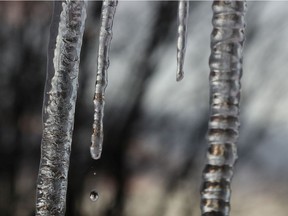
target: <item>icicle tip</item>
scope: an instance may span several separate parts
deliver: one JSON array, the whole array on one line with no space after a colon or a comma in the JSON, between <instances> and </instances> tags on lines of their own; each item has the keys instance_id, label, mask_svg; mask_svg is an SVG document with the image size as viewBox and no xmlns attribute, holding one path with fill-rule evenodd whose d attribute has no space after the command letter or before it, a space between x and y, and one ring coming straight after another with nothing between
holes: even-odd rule
<instances>
[{"instance_id":1,"label":"icicle tip","mask_svg":"<svg viewBox=\"0 0 288 216\"><path fill-rule=\"evenodd\" d=\"M90 151L91 157L95 160L97 160L101 158L101 154L102 152L96 147L92 146L90 147Z\"/></svg>"},{"instance_id":2,"label":"icicle tip","mask_svg":"<svg viewBox=\"0 0 288 216\"><path fill-rule=\"evenodd\" d=\"M182 71L177 71L176 76L176 80L177 82L181 81L184 77L184 72Z\"/></svg>"}]
</instances>

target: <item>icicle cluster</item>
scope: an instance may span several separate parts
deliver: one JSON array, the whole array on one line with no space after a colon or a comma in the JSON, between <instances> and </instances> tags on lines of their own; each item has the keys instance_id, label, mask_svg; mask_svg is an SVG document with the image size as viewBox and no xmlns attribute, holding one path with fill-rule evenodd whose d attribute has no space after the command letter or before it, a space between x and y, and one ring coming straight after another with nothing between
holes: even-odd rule
<instances>
[{"instance_id":1,"label":"icicle cluster","mask_svg":"<svg viewBox=\"0 0 288 216\"><path fill-rule=\"evenodd\" d=\"M179 0L178 11L178 31L177 50L177 65L176 80L179 81L183 79L184 75L184 70L183 72L185 53L186 49L187 37L187 28L189 12L189 1L185 0Z\"/></svg>"},{"instance_id":2,"label":"icicle cluster","mask_svg":"<svg viewBox=\"0 0 288 216\"><path fill-rule=\"evenodd\" d=\"M53 17L50 30L50 37L48 53L48 62L43 111L43 131L41 153L41 158L37 186L36 215L47 216L65 216L65 209L67 185L67 179L74 121L75 105L77 94L80 53L86 15L86 2L82 0L76 1L66 1L55 1Z\"/></svg>"},{"instance_id":3,"label":"icicle cluster","mask_svg":"<svg viewBox=\"0 0 288 216\"><path fill-rule=\"evenodd\" d=\"M240 79L242 72L242 52L243 48L245 24L244 19L246 8L246 1L222 1L214 1L212 8L213 10L213 30L211 36L211 54L209 62L210 68L210 117L208 135L209 148L207 154L207 163L203 172L203 182L201 190L201 210L203 216L228 216L230 211L230 197L231 193L230 184L232 177L234 164L237 159L237 153L236 144L238 140L239 126Z\"/></svg>"},{"instance_id":4,"label":"icicle cluster","mask_svg":"<svg viewBox=\"0 0 288 216\"><path fill-rule=\"evenodd\" d=\"M101 157L103 142L103 125L104 107L105 101L104 103L105 92L108 82L107 76L107 72L109 65L109 56L110 46L112 38L112 29L114 17L118 1L119 0L104 0L102 8L101 19L101 25L99 41L98 63L95 92L94 99L94 114L93 133L91 139L91 144L90 151L92 159L98 159Z\"/></svg>"}]
</instances>

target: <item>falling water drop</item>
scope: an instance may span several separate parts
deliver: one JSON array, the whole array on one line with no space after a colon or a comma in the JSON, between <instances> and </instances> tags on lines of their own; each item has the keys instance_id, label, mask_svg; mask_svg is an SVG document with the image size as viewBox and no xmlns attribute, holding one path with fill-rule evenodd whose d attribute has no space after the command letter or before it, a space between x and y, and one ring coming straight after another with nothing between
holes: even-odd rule
<instances>
[{"instance_id":1,"label":"falling water drop","mask_svg":"<svg viewBox=\"0 0 288 216\"><path fill-rule=\"evenodd\" d=\"M43 129L41 145L41 156L37 182L36 203L36 210L35 215L50 215L65 216L66 200L70 154L74 124L74 119L76 100L77 96L80 55L85 24L87 3L85 0L71 1L54 1L49 43L48 47L47 70L42 121L43 119Z\"/></svg>"},{"instance_id":2,"label":"falling water drop","mask_svg":"<svg viewBox=\"0 0 288 216\"><path fill-rule=\"evenodd\" d=\"M99 196L98 192L94 190L92 192L91 190L90 196L90 200L95 202L96 201L98 200Z\"/></svg>"}]
</instances>

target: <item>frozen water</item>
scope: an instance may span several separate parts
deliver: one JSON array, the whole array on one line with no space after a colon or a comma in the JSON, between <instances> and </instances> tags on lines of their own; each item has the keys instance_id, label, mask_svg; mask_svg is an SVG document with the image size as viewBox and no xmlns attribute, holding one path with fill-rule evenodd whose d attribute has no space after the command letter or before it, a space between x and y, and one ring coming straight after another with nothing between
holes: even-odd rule
<instances>
[{"instance_id":1,"label":"frozen water","mask_svg":"<svg viewBox=\"0 0 288 216\"><path fill-rule=\"evenodd\" d=\"M107 72L109 65L109 56L110 46L112 38L112 29L114 17L118 1L119 0L105 0L103 3L101 17L101 25L99 41L98 66L97 71L95 92L94 99L94 114L93 133L91 137L91 144L90 151L92 159L98 159L101 157L103 142L103 123L105 98L105 90L108 83Z\"/></svg>"},{"instance_id":2,"label":"frozen water","mask_svg":"<svg viewBox=\"0 0 288 216\"><path fill-rule=\"evenodd\" d=\"M97 201L99 197L99 196L98 192L94 190L92 190L90 194L90 200L93 201Z\"/></svg>"},{"instance_id":3,"label":"frozen water","mask_svg":"<svg viewBox=\"0 0 288 216\"><path fill-rule=\"evenodd\" d=\"M41 151L41 158L37 184L36 211L36 215L47 216L51 215L58 216L65 215L65 208L67 185L67 180L74 122L75 105L77 94L80 54L86 16L86 1L66 1L55 1L53 17L50 29L50 39L48 51L48 62L47 75L45 89L43 112L43 131Z\"/></svg>"},{"instance_id":4,"label":"frozen water","mask_svg":"<svg viewBox=\"0 0 288 216\"><path fill-rule=\"evenodd\" d=\"M207 163L203 172L203 180L201 192L202 203L201 205L202 215L219 215L228 216L230 211L230 197L231 193L230 184L233 174L233 168L234 164L237 159L237 152L236 143L238 142L239 126L239 116L240 84L240 80L242 72L242 53L243 49L245 24L244 19L246 8L246 1L214 1L212 8L213 10L213 20L212 18L213 30L211 36L211 53L209 62L210 70L210 116L208 134L207 136L209 144L209 148L207 154Z\"/></svg>"},{"instance_id":5,"label":"frozen water","mask_svg":"<svg viewBox=\"0 0 288 216\"><path fill-rule=\"evenodd\" d=\"M187 37L187 27L189 11L189 1L185 0L181 0L179 1L178 10L178 32L177 51L177 67L176 80L179 81L183 79L184 75L184 70L183 72L185 53L186 49Z\"/></svg>"}]
</instances>

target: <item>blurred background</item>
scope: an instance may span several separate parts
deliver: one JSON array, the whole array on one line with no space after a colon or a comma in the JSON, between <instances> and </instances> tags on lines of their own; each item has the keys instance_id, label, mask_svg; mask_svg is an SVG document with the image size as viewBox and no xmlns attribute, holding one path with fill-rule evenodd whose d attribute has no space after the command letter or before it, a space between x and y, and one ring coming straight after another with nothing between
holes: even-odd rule
<instances>
[{"instance_id":1,"label":"blurred background","mask_svg":"<svg viewBox=\"0 0 288 216\"><path fill-rule=\"evenodd\" d=\"M78 99L76 107L75 126L70 166L67 199L67 216L183 216L200 215L199 209L201 173L204 166L207 144L205 138L208 122L209 107L208 60L210 53L210 34L212 30L211 20L212 16L211 2L191 2L184 79L180 83L175 81L176 66L177 2L133 1L124 1L119 3L114 22L114 31L111 49L109 75L109 84L106 91L104 151L101 159L97 161L91 159L89 152L93 118L93 96L95 80L101 1L90 1L81 56ZM232 185L232 206L231 215L236 216L287 216L288 180L287 167L288 139L288 84L288 42L288 2L248 2L247 20L247 34L244 52L244 68L242 81L241 126L238 154L239 156ZM52 10L52 2L37 1L31 2L6 2L0 1L0 186L0 216L27 216L34 215L36 181L40 157L41 127L41 114L46 68L46 53L49 36L49 27ZM88 198L92 190L99 192L99 199L94 202Z\"/></svg>"}]
</instances>

